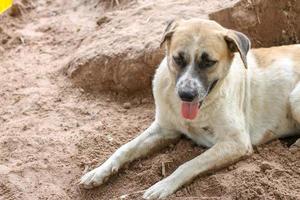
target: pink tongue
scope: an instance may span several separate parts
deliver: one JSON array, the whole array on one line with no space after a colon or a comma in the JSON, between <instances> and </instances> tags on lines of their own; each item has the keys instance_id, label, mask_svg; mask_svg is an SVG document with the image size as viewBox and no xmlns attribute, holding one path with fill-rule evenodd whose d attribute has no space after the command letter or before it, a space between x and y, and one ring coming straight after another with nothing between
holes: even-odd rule
<instances>
[{"instance_id":1,"label":"pink tongue","mask_svg":"<svg viewBox=\"0 0 300 200\"><path fill-rule=\"evenodd\" d=\"M181 113L184 118L192 120L193 119L196 117L198 112L199 102L186 102L182 101L181 109Z\"/></svg>"}]
</instances>

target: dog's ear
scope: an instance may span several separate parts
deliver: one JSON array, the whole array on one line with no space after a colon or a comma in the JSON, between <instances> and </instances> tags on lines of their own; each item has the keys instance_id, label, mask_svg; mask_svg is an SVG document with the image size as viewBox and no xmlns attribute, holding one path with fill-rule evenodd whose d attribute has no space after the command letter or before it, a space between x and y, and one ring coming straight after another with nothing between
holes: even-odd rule
<instances>
[{"instance_id":1,"label":"dog's ear","mask_svg":"<svg viewBox=\"0 0 300 200\"><path fill-rule=\"evenodd\" d=\"M251 43L248 37L242 33L237 31L229 30L227 34L226 34L224 38L227 44L230 51L233 52L239 52L241 58L246 69L247 69L247 57L246 59L247 54L251 47Z\"/></svg>"},{"instance_id":2,"label":"dog's ear","mask_svg":"<svg viewBox=\"0 0 300 200\"><path fill-rule=\"evenodd\" d=\"M175 31L175 29L177 25L177 20L173 19L173 20L168 21L167 25L165 29L162 37L160 43L160 47L162 47L162 46L165 42L170 40L172 36Z\"/></svg>"}]
</instances>

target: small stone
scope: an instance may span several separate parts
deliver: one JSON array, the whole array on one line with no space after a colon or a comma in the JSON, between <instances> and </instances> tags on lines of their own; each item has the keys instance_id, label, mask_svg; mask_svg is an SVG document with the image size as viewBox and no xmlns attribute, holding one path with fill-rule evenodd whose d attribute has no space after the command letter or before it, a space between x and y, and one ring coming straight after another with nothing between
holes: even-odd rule
<instances>
[{"instance_id":1,"label":"small stone","mask_svg":"<svg viewBox=\"0 0 300 200\"><path fill-rule=\"evenodd\" d=\"M22 129L22 131L24 131L28 130L28 129L27 125L24 125Z\"/></svg>"},{"instance_id":2,"label":"small stone","mask_svg":"<svg viewBox=\"0 0 300 200\"><path fill-rule=\"evenodd\" d=\"M63 100L61 98L57 98L53 101L56 102L61 102Z\"/></svg>"},{"instance_id":3,"label":"small stone","mask_svg":"<svg viewBox=\"0 0 300 200\"><path fill-rule=\"evenodd\" d=\"M102 17L98 19L96 23L97 23L98 26L101 26L103 24L108 23L111 19L106 16L102 16Z\"/></svg>"},{"instance_id":4,"label":"small stone","mask_svg":"<svg viewBox=\"0 0 300 200\"><path fill-rule=\"evenodd\" d=\"M3 38L5 39L2 39L1 43L4 45L10 40L7 38Z\"/></svg>"},{"instance_id":5,"label":"small stone","mask_svg":"<svg viewBox=\"0 0 300 200\"><path fill-rule=\"evenodd\" d=\"M143 98L142 100L142 104L150 103L149 102L147 98Z\"/></svg>"},{"instance_id":6,"label":"small stone","mask_svg":"<svg viewBox=\"0 0 300 200\"><path fill-rule=\"evenodd\" d=\"M10 9L9 15L13 17L18 17L22 15L23 9L24 11L23 5L19 4L20 3L15 3L15 5L14 3Z\"/></svg>"},{"instance_id":7,"label":"small stone","mask_svg":"<svg viewBox=\"0 0 300 200\"><path fill-rule=\"evenodd\" d=\"M79 92L84 93L84 89L82 88L78 88Z\"/></svg>"},{"instance_id":8,"label":"small stone","mask_svg":"<svg viewBox=\"0 0 300 200\"><path fill-rule=\"evenodd\" d=\"M140 101L139 98L134 98L132 101L133 105L140 105Z\"/></svg>"},{"instance_id":9,"label":"small stone","mask_svg":"<svg viewBox=\"0 0 300 200\"><path fill-rule=\"evenodd\" d=\"M123 108L128 109L130 109L131 105L131 103L129 102L127 102L123 104Z\"/></svg>"},{"instance_id":10,"label":"small stone","mask_svg":"<svg viewBox=\"0 0 300 200\"><path fill-rule=\"evenodd\" d=\"M97 159L93 159L91 162L92 165L94 165L98 163L98 160Z\"/></svg>"},{"instance_id":11,"label":"small stone","mask_svg":"<svg viewBox=\"0 0 300 200\"><path fill-rule=\"evenodd\" d=\"M260 169L264 172L267 170L273 169L272 168L272 167L269 163L265 162L264 162L260 165Z\"/></svg>"}]
</instances>

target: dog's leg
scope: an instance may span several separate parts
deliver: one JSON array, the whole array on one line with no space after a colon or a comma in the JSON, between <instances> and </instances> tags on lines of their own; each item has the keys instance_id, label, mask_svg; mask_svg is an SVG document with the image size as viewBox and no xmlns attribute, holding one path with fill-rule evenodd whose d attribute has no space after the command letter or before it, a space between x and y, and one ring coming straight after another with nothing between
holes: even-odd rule
<instances>
[{"instance_id":1,"label":"dog's leg","mask_svg":"<svg viewBox=\"0 0 300 200\"><path fill-rule=\"evenodd\" d=\"M136 138L128 143L119 148L109 159L100 166L89 172L82 177L80 183L84 188L90 188L101 185L109 176L118 171L119 168L126 163L143 156L157 148L165 146L176 140L180 135L174 131L168 130L163 128L159 126L157 122L153 122L151 126L140 135Z\"/></svg>"},{"instance_id":2,"label":"dog's leg","mask_svg":"<svg viewBox=\"0 0 300 200\"><path fill-rule=\"evenodd\" d=\"M300 148L300 139L298 139L292 146Z\"/></svg>"},{"instance_id":3,"label":"dog's leg","mask_svg":"<svg viewBox=\"0 0 300 200\"><path fill-rule=\"evenodd\" d=\"M240 141L239 142L234 140L226 142L224 141L216 144L211 148L199 156L188 162L182 165L173 173L168 177L157 183L151 187L144 193L143 198L148 199L160 199L164 198L173 193L180 187L184 184L187 183L197 176L206 172L229 164L236 161L243 156L253 151L251 145L246 145Z\"/></svg>"},{"instance_id":4,"label":"dog's leg","mask_svg":"<svg viewBox=\"0 0 300 200\"><path fill-rule=\"evenodd\" d=\"M293 118L300 124L300 83L297 84L297 85L291 93L289 97L290 105ZM295 146L299 146L300 148L300 139L298 139L294 144Z\"/></svg>"}]
</instances>

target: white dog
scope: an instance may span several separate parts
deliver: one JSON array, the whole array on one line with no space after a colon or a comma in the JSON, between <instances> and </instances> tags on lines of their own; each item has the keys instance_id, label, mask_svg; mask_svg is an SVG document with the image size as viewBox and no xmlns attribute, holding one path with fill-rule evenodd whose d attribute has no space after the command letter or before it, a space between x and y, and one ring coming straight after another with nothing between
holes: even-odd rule
<instances>
[{"instance_id":1,"label":"white dog","mask_svg":"<svg viewBox=\"0 0 300 200\"><path fill-rule=\"evenodd\" d=\"M155 120L150 127L135 139L119 148L104 164L81 177L81 183L85 188L89 188L101 185L106 179L126 163L145 155L155 148L164 146L175 140L183 133L198 144L209 148L206 152L179 167L173 174L152 186L144 193L143 198L148 199L164 198L173 193L179 188L197 176L209 171L222 167L239 160L243 156L251 154L253 145L258 145L269 141L273 139L283 137L295 132L300 121L300 46L294 45L250 50L250 41L245 35L239 32L226 29L214 21L198 19L176 20L169 23L163 36L162 43L166 43L167 54L157 70L153 82L153 92L155 100L156 110Z\"/></svg>"}]
</instances>

